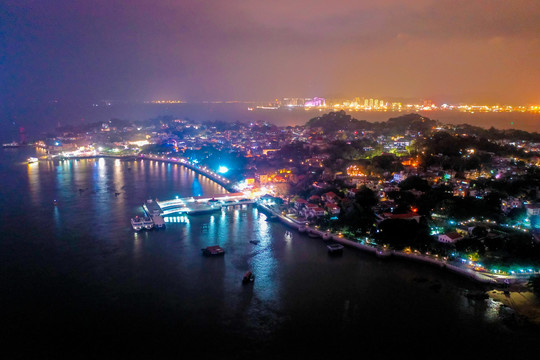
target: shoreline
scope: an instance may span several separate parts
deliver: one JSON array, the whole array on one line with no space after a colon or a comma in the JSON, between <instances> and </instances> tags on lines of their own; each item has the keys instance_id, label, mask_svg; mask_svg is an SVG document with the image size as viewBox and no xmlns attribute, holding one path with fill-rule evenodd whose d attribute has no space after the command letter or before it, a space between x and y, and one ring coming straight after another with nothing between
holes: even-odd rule
<instances>
[{"instance_id":1,"label":"shoreline","mask_svg":"<svg viewBox=\"0 0 540 360\"><path fill-rule=\"evenodd\" d=\"M381 258L395 256L404 259L414 260L433 265L487 286L493 286L485 291L489 298L511 309L518 316L511 319L521 325L526 324L537 327L540 327L540 301L530 289L526 286L528 279L507 276L499 276L495 277L487 276L471 269L465 268L421 254L417 254L413 253L409 254L401 251L391 250L380 250L375 247L362 244L332 233L331 239L343 245L372 253ZM266 205L262 204L256 205L266 214L275 216L285 225L291 227L300 232L299 227L306 227L305 233L310 232L315 232L319 234L322 241L322 235L326 233L314 228L304 225L285 216L273 210ZM507 290L500 289L504 286ZM506 279L513 281L505 282Z\"/></svg>"},{"instance_id":2,"label":"shoreline","mask_svg":"<svg viewBox=\"0 0 540 360\"><path fill-rule=\"evenodd\" d=\"M529 277L523 277L507 275L494 275L487 273L481 273L477 271L459 266L461 263L454 263L432 257L428 255L412 253L407 253L402 251L386 249L382 247L378 247L361 244L353 240L348 239L337 234L331 233L331 239L344 245L372 253L382 258L392 256L419 261L437 266L443 269L447 269L453 272L467 277L478 282L485 284L499 286L507 286L511 285L524 286L528 281ZM258 204L258 207L263 209L266 212L276 217L284 224L295 229L300 232L300 227L305 227L306 232L314 233L321 237L328 232L316 229L300 223L289 218L263 204Z\"/></svg>"}]
</instances>

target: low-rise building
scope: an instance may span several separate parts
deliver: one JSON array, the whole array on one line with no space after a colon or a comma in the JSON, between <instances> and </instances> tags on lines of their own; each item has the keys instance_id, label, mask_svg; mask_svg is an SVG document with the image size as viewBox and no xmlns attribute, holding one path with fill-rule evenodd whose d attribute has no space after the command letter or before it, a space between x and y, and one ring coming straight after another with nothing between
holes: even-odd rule
<instances>
[{"instance_id":1,"label":"low-rise building","mask_svg":"<svg viewBox=\"0 0 540 360\"><path fill-rule=\"evenodd\" d=\"M438 241L442 243L454 243L464 238L463 237L463 236L456 232L451 232L447 233L438 235Z\"/></svg>"}]
</instances>

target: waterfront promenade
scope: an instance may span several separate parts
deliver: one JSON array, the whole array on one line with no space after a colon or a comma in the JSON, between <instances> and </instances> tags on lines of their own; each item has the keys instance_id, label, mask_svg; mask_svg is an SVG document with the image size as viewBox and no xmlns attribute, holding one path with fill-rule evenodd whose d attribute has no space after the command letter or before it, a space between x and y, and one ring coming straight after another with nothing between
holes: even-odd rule
<instances>
[{"instance_id":1,"label":"waterfront promenade","mask_svg":"<svg viewBox=\"0 0 540 360\"><path fill-rule=\"evenodd\" d=\"M179 164L185 166L190 169L207 177L225 188L228 192L234 192L231 181L225 177L219 174L204 166L200 166L182 157L169 156L161 155L163 156L148 154L140 154L138 158L170 163Z\"/></svg>"},{"instance_id":2,"label":"waterfront promenade","mask_svg":"<svg viewBox=\"0 0 540 360\"><path fill-rule=\"evenodd\" d=\"M287 216L275 209L271 205L259 204L259 208L268 215L277 217L282 223L299 231L314 234L321 238L327 238L346 246L355 248L372 253L382 258L391 256L418 261L434 265L451 271L485 284L508 286L506 285L525 285L531 276L540 274L540 271L534 271L524 274L509 275L505 274L493 274L489 272L476 270L466 262L442 258L436 255L424 254L417 252L408 252L389 249L383 246L367 244L349 239L340 234L331 233L309 226L308 223L298 221Z\"/></svg>"}]
</instances>

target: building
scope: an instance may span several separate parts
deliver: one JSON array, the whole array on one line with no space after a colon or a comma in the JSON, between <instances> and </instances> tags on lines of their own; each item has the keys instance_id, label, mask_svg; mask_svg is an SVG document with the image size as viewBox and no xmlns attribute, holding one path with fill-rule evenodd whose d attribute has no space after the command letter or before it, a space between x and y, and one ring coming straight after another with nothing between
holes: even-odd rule
<instances>
[{"instance_id":1,"label":"building","mask_svg":"<svg viewBox=\"0 0 540 360\"><path fill-rule=\"evenodd\" d=\"M442 243L454 243L464 238L463 237L463 236L456 232L448 232L450 233L442 234L438 235L438 241Z\"/></svg>"}]
</instances>

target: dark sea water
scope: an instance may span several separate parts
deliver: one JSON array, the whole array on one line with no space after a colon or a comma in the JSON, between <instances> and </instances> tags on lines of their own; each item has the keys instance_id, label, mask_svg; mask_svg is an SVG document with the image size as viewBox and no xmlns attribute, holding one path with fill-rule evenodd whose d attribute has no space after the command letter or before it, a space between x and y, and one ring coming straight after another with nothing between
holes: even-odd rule
<instances>
[{"instance_id":1,"label":"dark sea water","mask_svg":"<svg viewBox=\"0 0 540 360\"><path fill-rule=\"evenodd\" d=\"M118 103L112 103L109 107L101 103L95 105L88 104L61 103L29 104L12 108L6 106L0 113L0 141L7 142L15 140L20 141L20 128L24 127L27 140L32 140L52 131L59 125L63 126L71 124L79 125L96 122L103 122L115 118L138 121L151 119L160 116L169 116L203 122L212 121L235 121L248 122L265 121L279 126L298 125L303 125L310 119L330 111L326 110L321 111L317 110L291 109L267 110L255 109L256 104L238 103L194 103L172 104ZM486 128L493 127L501 129L518 129L534 132L540 132L540 113L466 113L451 111L423 111L420 115L449 124L461 124L465 123ZM355 119L373 122L387 121L389 118L403 115L408 112L375 112L354 111L349 112ZM248 111L248 107L254 107L254 111Z\"/></svg>"},{"instance_id":2,"label":"dark sea water","mask_svg":"<svg viewBox=\"0 0 540 360\"><path fill-rule=\"evenodd\" d=\"M283 236L287 229L279 223L271 222L255 207L238 208L212 214L192 216L167 223L167 229L134 233L130 226L129 218L142 212L141 205L149 196L163 200L177 196L224 193L224 188L180 166L147 161L94 160L46 161L28 165L23 161L35 152L32 148L0 150L0 340L3 359L106 358L172 358L257 359L404 358L412 354L418 358L458 358L520 356L537 347L540 332L516 321L511 312L492 300L468 300L463 292L479 288L474 282L429 266L392 259L379 259L371 255L347 248L342 256L329 256L323 242L297 233L289 241ZM223 258L203 258L200 248L220 244L227 251ZM250 268L257 277L253 285L241 285L242 274Z\"/></svg>"}]
</instances>

